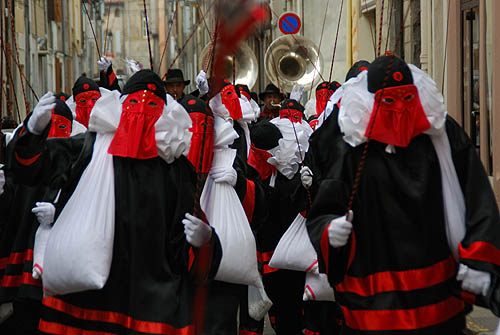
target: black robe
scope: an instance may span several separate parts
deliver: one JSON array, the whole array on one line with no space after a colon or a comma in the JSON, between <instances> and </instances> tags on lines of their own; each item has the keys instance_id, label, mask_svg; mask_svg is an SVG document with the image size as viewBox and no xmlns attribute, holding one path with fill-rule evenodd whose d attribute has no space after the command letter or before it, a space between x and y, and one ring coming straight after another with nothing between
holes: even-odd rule
<instances>
[{"instance_id":1,"label":"black robe","mask_svg":"<svg viewBox=\"0 0 500 335\"><path fill-rule=\"evenodd\" d=\"M223 282L214 280L208 288L207 309L203 335L228 335L235 334L238 330L238 307L239 309L239 328L240 332L245 333L260 332L263 327L263 320L259 321L253 320L248 314L248 288L246 285ZM262 226L267 216L267 205L266 190L258 174L252 167L247 164L247 149L249 144L247 143L244 131L238 122L234 122L233 127L239 137L232 143L231 148L236 150L236 155L233 163L233 167L237 173L237 180L234 188L241 202L247 216L251 228L254 233Z\"/></svg>"},{"instance_id":2,"label":"black robe","mask_svg":"<svg viewBox=\"0 0 500 335\"><path fill-rule=\"evenodd\" d=\"M169 164L159 157L141 160L114 156L113 160L115 185L115 231L112 263L109 277L103 289L44 298L42 314L39 329L44 334L61 334L93 332L97 334L193 334L192 316L195 281L194 270L197 266L198 250L190 246L186 241L181 220L186 212L192 213L196 180L193 167L184 156ZM58 215L73 192L83 172L91 160L96 133L88 132L74 137L45 141L43 137L28 134L17 142L16 153L22 157L34 157L41 154L30 166L15 164L14 172L27 183L36 183L53 177L52 165L59 164L66 167L69 177L61 193L57 210ZM200 276L214 277L221 258L221 247L215 232L209 244L209 266Z\"/></svg>"},{"instance_id":3,"label":"black robe","mask_svg":"<svg viewBox=\"0 0 500 335\"><path fill-rule=\"evenodd\" d=\"M440 168L436 152L429 136L422 134L412 139L408 147L397 147L394 154L385 152L386 144L371 141L352 209L354 213L353 228L348 244L340 248L332 248L328 241L328 225L332 219L345 215L356 172L359 167L364 144L354 148L345 143L340 132L330 134L331 140L328 144L328 154L336 158L325 164L316 164L316 170L321 177L317 182L317 192L307 223L309 234L319 257L320 271L327 273L331 285L335 287L337 300L343 311L346 326L342 334L457 334L464 328L464 313L466 306L461 297L460 286L456 279L457 265L451 254L447 239L444 216ZM489 241L491 250L500 255L500 228L498 210L488 179L473 145L461 128L449 118L445 124L453 160L465 199L467 233L461 245L467 247L474 242ZM494 292L498 292L499 262L491 257L480 262L477 255L468 255L460 251L460 261L473 268L493 273L493 285L487 298ZM487 299L490 306L496 303L491 299Z\"/></svg>"},{"instance_id":4,"label":"black robe","mask_svg":"<svg viewBox=\"0 0 500 335\"><path fill-rule=\"evenodd\" d=\"M17 130L6 151L6 184L5 191L0 198L0 217L4 227L0 235L0 302L11 302L17 299L31 299L39 302L42 298L41 281L32 278L33 258L33 250L35 234L39 224L35 216L31 211L39 201L54 201L58 191L66 181L66 176L60 165L55 165L50 168L54 171L54 177L38 184L26 185L19 181L11 171L13 148L18 140L25 135L26 121L24 126Z\"/></svg>"}]
</instances>

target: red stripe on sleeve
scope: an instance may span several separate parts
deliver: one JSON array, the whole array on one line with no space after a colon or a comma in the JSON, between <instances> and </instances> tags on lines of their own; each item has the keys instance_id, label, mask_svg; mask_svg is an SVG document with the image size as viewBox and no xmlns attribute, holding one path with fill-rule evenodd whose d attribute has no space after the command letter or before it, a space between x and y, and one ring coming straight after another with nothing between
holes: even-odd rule
<instances>
[{"instance_id":1,"label":"red stripe on sleeve","mask_svg":"<svg viewBox=\"0 0 500 335\"><path fill-rule=\"evenodd\" d=\"M461 258L482 261L494 264L500 266L500 250L491 243L479 241L471 243L466 249L461 243L459 246L459 254Z\"/></svg>"}]
</instances>

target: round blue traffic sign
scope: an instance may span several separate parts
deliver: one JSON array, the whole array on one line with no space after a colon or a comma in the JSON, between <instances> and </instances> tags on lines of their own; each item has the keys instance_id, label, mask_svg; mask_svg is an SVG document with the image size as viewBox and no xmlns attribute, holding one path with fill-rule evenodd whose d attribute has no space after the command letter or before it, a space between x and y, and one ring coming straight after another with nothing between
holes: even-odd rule
<instances>
[{"instance_id":1,"label":"round blue traffic sign","mask_svg":"<svg viewBox=\"0 0 500 335\"><path fill-rule=\"evenodd\" d=\"M294 13L290 12L289 12L282 14L279 20L279 28L283 34L295 34L299 32L301 27L301 21L299 17L299 16Z\"/></svg>"}]
</instances>

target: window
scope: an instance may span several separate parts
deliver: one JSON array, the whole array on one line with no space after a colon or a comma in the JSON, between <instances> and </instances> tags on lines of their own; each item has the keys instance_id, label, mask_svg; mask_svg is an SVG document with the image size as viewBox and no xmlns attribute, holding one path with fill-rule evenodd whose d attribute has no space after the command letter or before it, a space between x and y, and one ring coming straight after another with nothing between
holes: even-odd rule
<instances>
[{"instance_id":1,"label":"window","mask_svg":"<svg viewBox=\"0 0 500 335\"><path fill-rule=\"evenodd\" d=\"M462 66L462 113L463 127L470 137L481 157L482 162L486 170L491 173L492 169L491 136L490 127L491 123L491 115L488 100L490 86L488 76L487 62L489 45L487 37L488 25L483 20L487 21L487 15L481 16L479 1L470 0L466 1L462 0L461 5L461 30L462 44L461 48ZM485 51L485 57L481 56L481 50Z\"/></svg>"}]
</instances>

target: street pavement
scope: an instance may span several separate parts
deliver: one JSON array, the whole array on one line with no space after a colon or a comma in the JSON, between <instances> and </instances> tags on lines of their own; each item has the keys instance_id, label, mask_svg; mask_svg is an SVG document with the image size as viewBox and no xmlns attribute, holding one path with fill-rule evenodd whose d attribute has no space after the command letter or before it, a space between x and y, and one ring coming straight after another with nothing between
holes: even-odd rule
<instances>
[{"instance_id":1,"label":"street pavement","mask_svg":"<svg viewBox=\"0 0 500 335\"><path fill-rule=\"evenodd\" d=\"M497 324L499 319L495 316L488 310L483 308L478 307L474 307L474 310L468 315L467 320L467 328L473 332L470 334L485 335L494 335Z\"/></svg>"},{"instance_id":2,"label":"street pavement","mask_svg":"<svg viewBox=\"0 0 500 335\"><path fill-rule=\"evenodd\" d=\"M474 307L474 309L467 317L467 324L468 330L467 335L494 335L497 324L499 319L492 314L489 310L482 308L478 307ZM267 316L265 324L264 335L273 335L275 334L269 323Z\"/></svg>"}]
</instances>

